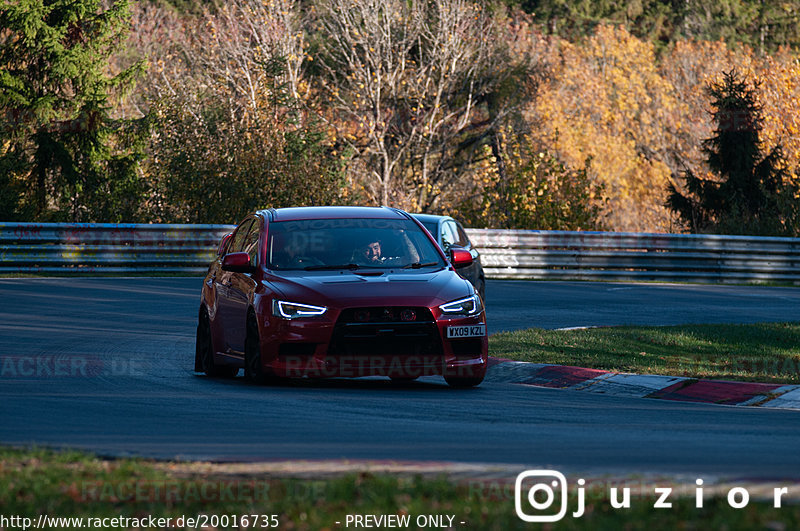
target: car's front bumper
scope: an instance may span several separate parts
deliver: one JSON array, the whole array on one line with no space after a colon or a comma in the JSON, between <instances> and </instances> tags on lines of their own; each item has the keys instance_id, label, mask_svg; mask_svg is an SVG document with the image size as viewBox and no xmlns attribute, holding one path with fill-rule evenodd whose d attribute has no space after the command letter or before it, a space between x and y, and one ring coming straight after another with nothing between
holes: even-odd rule
<instances>
[{"instance_id":1,"label":"car's front bumper","mask_svg":"<svg viewBox=\"0 0 800 531\"><path fill-rule=\"evenodd\" d=\"M452 339L447 339L447 327L486 324L484 312L476 316L446 319L441 316L418 327L367 327L379 329L363 334L341 334L341 322L338 328L335 319L281 320L273 323L261 336L262 363L265 369L281 377L308 377L317 378L340 377L386 376L398 378L413 378L432 375L469 379L481 378L485 375L488 359L488 336Z\"/></svg>"}]
</instances>

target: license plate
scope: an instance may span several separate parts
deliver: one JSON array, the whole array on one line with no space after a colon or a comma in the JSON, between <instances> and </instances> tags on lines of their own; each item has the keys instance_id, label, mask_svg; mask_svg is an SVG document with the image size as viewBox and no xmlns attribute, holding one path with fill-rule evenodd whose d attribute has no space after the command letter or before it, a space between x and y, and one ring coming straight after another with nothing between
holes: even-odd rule
<instances>
[{"instance_id":1,"label":"license plate","mask_svg":"<svg viewBox=\"0 0 800 531\"><path fill-rule=\"evenodd\" d=\"M447 339L458 338L480 337L486 335L485 325L481 324L482 325L456 326L451 326L447 327Z\"/></svg>"}]
</instances>

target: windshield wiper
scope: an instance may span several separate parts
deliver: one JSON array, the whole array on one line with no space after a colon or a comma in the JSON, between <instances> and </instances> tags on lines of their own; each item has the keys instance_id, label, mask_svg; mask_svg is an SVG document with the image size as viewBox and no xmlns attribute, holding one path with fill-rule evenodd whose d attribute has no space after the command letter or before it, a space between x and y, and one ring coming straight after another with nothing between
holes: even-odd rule
<instances>
[{"instance_id":1,"label":"windshield wiper","mask_svg":"<svg viewBox=\"0 0 800 531\"><path fill-rule=\"evenodd\" d=\"M409 269L407 268L418 269L424 267L436 266L441 264L438 262L428 262L426 263L414 262L403 267L403 269Z\"/></svg>"},{"instance_id":2,"label":"windshield wiper","mask_svg":"<svg viewBox=\"0 0 800 531\"><path fill-rule=\"evenodd\" d=\"M376 266L364 265L360 265L353 263L346 264L326 265L320 265L308 266L303 269L307 271L324 270L340 270L347 269L351 270L364 269L373 269L377 268Z\"/></svg>"},{"instance_id":3,"label":"windshield wiper","mask_svg":"<svg viewBox=\"0 0 800 531\"><path fill-rule=\"evenodd\" d=\"M350 263L348 264L324 265L316 265L304 267L304 270L308 271L317 270L334 270L345 269L354 270L359 268L360 266L354 263Z\"/></svg>"}]
</instances>

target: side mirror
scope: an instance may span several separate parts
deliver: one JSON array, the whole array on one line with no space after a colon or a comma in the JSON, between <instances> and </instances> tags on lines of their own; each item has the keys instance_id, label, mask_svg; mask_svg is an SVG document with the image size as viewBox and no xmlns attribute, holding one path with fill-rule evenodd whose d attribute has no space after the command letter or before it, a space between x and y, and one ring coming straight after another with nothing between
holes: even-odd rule
<instances>
[{"instance_id":1,"label":"side mirror","mask_svg":"<svg viewBox=\"0 0 800 531\"><path fill-rule=\"evenodd\" d=\"M238 252L225 255L222 262L222 269L226 271L244 273L252 273L256 269L251 265L249 253L244 252Z\"/></svg>"},{"instance_id":2,"label":"side mirror","mask_svg":"<svg viewBox=\"0 0 800 531\"><path fill-rule=\"evenodd\" d=\"M451 262L455 268L460 268L465 267L471 265L473 262L473 258L470 252L460 247L452 246L450 249L450 254Z\"/></svg>"}]
</instances>

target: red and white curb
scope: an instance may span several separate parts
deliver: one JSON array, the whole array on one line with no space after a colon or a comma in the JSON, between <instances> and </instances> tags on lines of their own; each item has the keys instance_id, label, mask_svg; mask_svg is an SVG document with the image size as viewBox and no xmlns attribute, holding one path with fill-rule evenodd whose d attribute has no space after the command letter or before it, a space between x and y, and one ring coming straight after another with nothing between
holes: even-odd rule
<instances>
[{"instance_id":1,"label":"red and white curb","mask_svg":"<svg viewBox=\"0 0 800 531\"><path fill-rule=\"evenodd\" d=\"M800 386L717 380L705 380L685 377L620 373L602 370L567 366L521 362L495 358L490 358L486 381L524 384L545 387L575 390L607 395L637 398L654 398L667 400L790 409L800 409Z\"/></svg>"}]
</instances>

